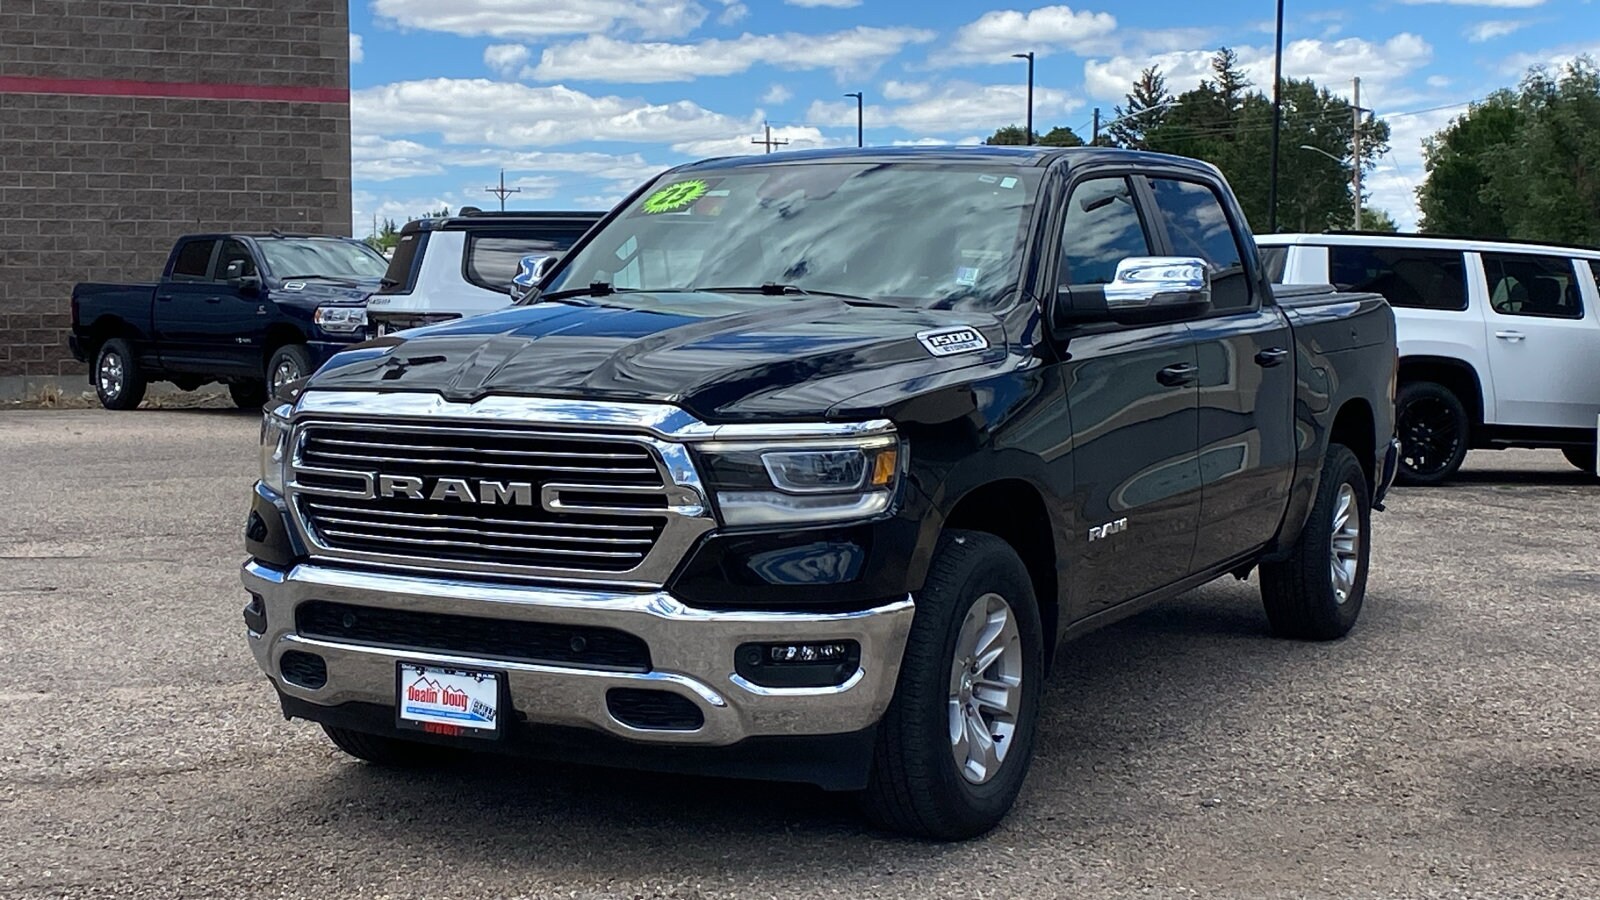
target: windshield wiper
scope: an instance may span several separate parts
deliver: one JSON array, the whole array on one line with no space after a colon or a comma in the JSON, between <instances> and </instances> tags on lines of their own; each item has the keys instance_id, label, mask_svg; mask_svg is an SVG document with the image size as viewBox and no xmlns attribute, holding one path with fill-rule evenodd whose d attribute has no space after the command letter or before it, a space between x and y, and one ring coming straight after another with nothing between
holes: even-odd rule
<instances>
[{"instance_id":1,"label":"windshield wiper","mask_svg":"<svg viewBox=\"0 0 1600 900\"><path fill-rule=\"evenodd\" d=\"M825 297L843 300L851 305L883 307L895 307L895 304L845 293L803 288L797 285L768 282L758 286L737 286L694 288L687 289L715 293L758 293L768 296L779 296L792 295Z\"/></svg>"},{"instance_id":2,"label":"windshield wiper","mask_svg":"<svg viewBox=\"0 0 1600 900\"><path fill-rule=\"evenodd\" d=\"M300 280L318 280L332 282L354 287L359 286L359 282L350 276L334 276L319 274L301 274L295 275L282 276L280 280L286 282Z\"/></svg>"},{"instance_id":3,"label":"windshield wiper","mask_svg":"<svg viewBox=\"0 0 1600 900\"><path fill-rule=\"evenodd\" d=\"M609 282L595 281L584 287L567 289L551 292L531 295L523 302L527 304L546 302L564 303L577 306L597 306L602 305L582 298L592 298L603 297L618 293L634 292L639 289L627 288L615 288Z\"/></svg>"}]
</instances>

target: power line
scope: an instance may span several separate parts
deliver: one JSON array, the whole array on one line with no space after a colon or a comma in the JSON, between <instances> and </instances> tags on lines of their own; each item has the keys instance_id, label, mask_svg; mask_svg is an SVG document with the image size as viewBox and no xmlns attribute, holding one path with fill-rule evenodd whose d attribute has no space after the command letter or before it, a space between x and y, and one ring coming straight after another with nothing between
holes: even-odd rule
<instances>
[{"instance_id":1,"label":"power line","mask_svg":"<svg viewBox=\"0 0 1600 900\"><path fill-rule=\"evenodd\" d=\"M510 188L506 187L504 179L504 171L503 167L500 171L498 187L492 186L486 187L485 190L490 193L498 196L500 203L500 210L504 212L506 197L510 194L521 192L521 188L516 187Z\"/></svg>"},{"instance_id":2,"label":"power line","mask_svg":"<svg viewBox=\"0 0 1600 900\"><path fill-rule=\"evenodd\" d=\"M752 140L752 144L765 146L765 152L770 154L774 147L788 145L789 141L784 139L778 139L776 140L772 138L770 123L764 121L765 135L764 139L758 138Z\"/></svg>"}]
</instances>

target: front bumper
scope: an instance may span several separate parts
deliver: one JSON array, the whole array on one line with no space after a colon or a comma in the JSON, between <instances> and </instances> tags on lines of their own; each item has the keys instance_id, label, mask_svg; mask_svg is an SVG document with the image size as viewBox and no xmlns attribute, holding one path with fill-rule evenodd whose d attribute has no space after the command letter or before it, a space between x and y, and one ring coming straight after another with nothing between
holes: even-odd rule
<instances>
[{"instance_id":1,"label":"front bumper","mask_svg":"<svg viewBox=\"0 0 1600 900\"><path fill-rule=\"evenodd\" d=\"M893 694L914 608L909 597L857 612L830 613L699 610L687 606L665 591L630 593L536 587L358 571L306 563L283 569L252 560L243 566L243 586L261 602L251 602L249 640L256 660L297 715L338 724L340 707L395 707L396 664L401 661L504 672L514 718L528 723L584 729L647 747L726 747L754 738L836 735L869 729L881 718ZM307 638L295 632L295 607L309 600L451 615L620 629L641 639L650 647L650 672L614 671L470 657ZM750 642L798 643L853 640L860 644L860 668L840 686L821 688L768 688L751 683L734 672L736 648ZM641 688L671 692L691 701L705 717L702 726L692 731L643 729L624 724L608 711L607 692L613 688ZM279 664L284 653L293 650L316 654L326 662L326 684L313 690L285 679Z\"/></svg>"}]
</instances>

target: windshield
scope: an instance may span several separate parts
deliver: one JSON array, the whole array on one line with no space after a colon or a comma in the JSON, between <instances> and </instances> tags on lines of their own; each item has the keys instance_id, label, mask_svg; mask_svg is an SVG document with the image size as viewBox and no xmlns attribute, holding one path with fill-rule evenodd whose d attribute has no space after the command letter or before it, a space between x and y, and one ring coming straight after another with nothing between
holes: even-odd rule
<instances>
[{"instance_id":1,"label":"windshield","mask_svg":"<svg viewBox=\"0 0 1600 900\"><path fill-rule=\"evenodd\" d=\"M278 278L297 276L321 276L337 278L376 278L383 275L389 262L365 245L346 240L326 238L262 238L257 240L271 273Z\"/></svg>"},{"instance_id":2,"label":"windshield","mask_svg":"<svg viewBox=\"0 0 1600 900\"><path fill-rule=\"evenodd\" d=\"M1005 303L1018 282L1024 238L1042 173L1007 165L839 163L800 162L664 175L591 239L545 287L546 293L604 282L619 290L674 290L792 285L802 291L828 292L923 306L995 308Z\"/></svg>"}]
</instances>

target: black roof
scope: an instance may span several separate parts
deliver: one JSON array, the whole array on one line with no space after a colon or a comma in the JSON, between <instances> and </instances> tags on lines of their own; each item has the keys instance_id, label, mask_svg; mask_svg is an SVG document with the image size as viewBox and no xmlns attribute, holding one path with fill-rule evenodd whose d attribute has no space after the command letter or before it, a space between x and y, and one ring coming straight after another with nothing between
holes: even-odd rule
<instances>
[{"instance_id":1,"label":"black roof","mask_svg":"<svg viewBox=\"0 0 1600 900\"><path fill-rule=\"evenodd\" d=\"M254 240L291 239L319 239L352 242L361 242L357 239L347 236L327 234L276 232L211 232L187 234L181 236L178 241L199 240L213 240L235 238L246 238Z\"/></svg>"},{"instance_id":2,"label":"black roof","mask_svg":"<svg viewBox=\"0 0 1600 900\"><path fill-rule=\"evenodd\" d=\"M444 217L418 219L407 222L401 229L402 233L421 231L477 229L536 224L580 224L586 226L598 221L606 214L602 211L539 211L527 210L494 212L474 210L465 210L462 214Z\"/></svg>"},{"instance_id":3,"label":"black roof","mask_svg":"<svg viewBox=\"0 0 1600 900\"><path fill-rule=\"evenodd\" d=\"M1073 166L1105 164L1178 166L1214 172L1209 164L1188 158L1119 148L988 145L959 146L955 145L915 146L817 149L744 156L713 158L680 166L673 171L691 171L810 161L902 162L919 161L1043 167L1065 159Z\"/></svg>"}]
</instances>

